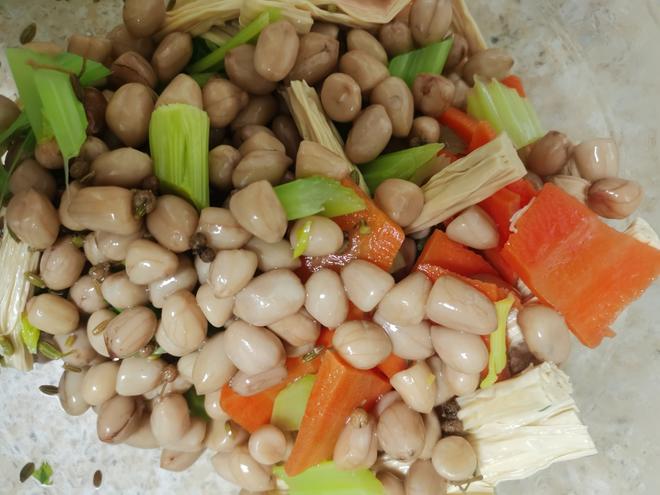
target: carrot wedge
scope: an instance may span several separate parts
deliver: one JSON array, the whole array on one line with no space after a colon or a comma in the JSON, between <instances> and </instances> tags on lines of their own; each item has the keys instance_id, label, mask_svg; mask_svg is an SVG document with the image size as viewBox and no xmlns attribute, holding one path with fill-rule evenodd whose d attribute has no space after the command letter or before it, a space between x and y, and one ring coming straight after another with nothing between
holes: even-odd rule
<instances>
[{"instance_id":1,"label":"carrot wedge","mask_svg":"<svg viewBox=\"0 0 660 495\"><path fill-rule=\"evenodd\" d=\"M468 248L450 239L445 233L440 230L435 230L424 246L424 248L417 261L417 265L436 265L452 272L468 277L478 274L488 274L497 275L497 271L481 256Z\"/></svg>"},{"instance_id":2,"label":"carrot wedge","mask_svg":"<svg viewBox=\"0 0 660 495\"><path fill-rule=\"evenodd\" d=\"M351 412L358 407L369 409L373 406L379 397L391 389L389 382L379 373L372 371L358 370L345 363L335 352L329 351L324 353L316 381L311 393L292 452L285 465L285 470L288 476L296 476L307 469L331 458L337 440Z\"/></svg>"},{"instance_id":3,"label":"carrot wedge","mask_svg":"<svg viewBox=\"0 0 660 495\"><path fill-rule=\"evenodd\" d=\"M304 375L317 373L320 366L320 359L315 359L305 363L301 358L288 358L286 364L288 372L288 378L283 382L255 395L246 397L237 394L227 383L221 391L221 407L229 415L231 419L251 433L270 422L273 406L278 393L288 385Z\"/></svg>"},{"instance_id":4,"label":"carrot wedge","mask_svg":"<svg viewBox=\"0 0 660 495\"><path fill-rule=\"evenodd\" d=\"M390 378L397 373L404 370L408 368L408 361L394 354L390 354L386 359L377 366L377 369L381 371L384 375Z\"/></svg>"}]
</instances>

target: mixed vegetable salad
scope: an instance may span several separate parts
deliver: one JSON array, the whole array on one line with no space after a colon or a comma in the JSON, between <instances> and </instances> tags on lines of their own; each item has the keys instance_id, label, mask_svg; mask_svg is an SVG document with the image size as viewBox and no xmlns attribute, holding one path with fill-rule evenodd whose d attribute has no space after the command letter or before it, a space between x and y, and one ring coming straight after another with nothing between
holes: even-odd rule
<instances>
[{"instance_id":1,"label":"mixed vegetable salad","mask_svg":"<svg viewBox=\"0 0 660 495\"><path fill-rule=\"evenodd\" d=\"M30 41L6 51L19 99L0 98L0 215L4 221L0 251L0 349L2 365L29 371L35 362L62 361L64 369L58 387L43 387L72 416L94 411L100 441L161 450L161 468L184 471L207 451L217 474L248 493L421 495L462 492L490 494L500 481L527 477L553 463L597 452L578 414L569 379L558 367L567 360L574 337L590 348L615 335L610 325L660 274L660 241L651 227L638 217L621 233L602 220L631 218L643 199L641 185L618 177L618 152L613 139L593 139L575 145L560 131L544 131L508 52L487 47L463 0L359 1L200 0L124 0L123 21L104 38L71 34L66 51L51 43ZM36 479L50 480L53 468L44 463Z\"/></svg>"}]
</instances>

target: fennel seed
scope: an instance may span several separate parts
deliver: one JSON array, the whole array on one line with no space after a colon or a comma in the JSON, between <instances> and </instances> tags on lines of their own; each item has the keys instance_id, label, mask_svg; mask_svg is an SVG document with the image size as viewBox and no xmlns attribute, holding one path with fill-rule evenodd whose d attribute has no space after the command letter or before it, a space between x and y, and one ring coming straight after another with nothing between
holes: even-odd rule
<instances>
[{"instance_id":1,"label":"fennel seed","mask_svg":"<svg viewBox=\"0 0 660 495\"><path fill-rule=\"evenodd\" d=\"M49 385L42 385L40 386L39 387L39 391L45 395L52 396L56 395L60 392L57 386Z\"/></svg>"},{"instance_id":2,"label":"fennel seed","mask_svg":"<svg viewBox=\"0 0 660 495\"><path fill-rule=\"evenodd\" d=\"M313 350L307 353L302 356L302 361L305 363L310 362L319 357L322 352L326 349L323 345L315 347Z\"/></svg>"},{"instance_id":3,"label":"fennel seed","mask_svg":"<svg viewBox=\"0 0 660 495\"><path fill-rule=\"evenodd\" d=\"M37 30L37 25L33 22L24 28L20 35L19 41L21 45L24 45L31 42L35 38Z\"/></svg>"},{"instance_id":4,"label":"fennel seed","mask_svg":"<svg viewBox=\"0 0 660 495\"><path fill-rule=\"evenodd\" d=\"M169 383L173 382L178 376L178 370L176 366L172 364L168 364L168 365L164 367L161 373L161 377L164 382Z\"/></svg>"},{"instance_id":5,"label":"fennel seed","mask_svg":"<svg viewBox=\"0 0 660 495\"><path fill-rule=\"evenodd\" d=\"M108 323L109 325L110 320L105 320L100 323L93 329L92 334L96 336L101 334L106 330Z\"/></svg>"},{"instance_id":6,"label":"fennel seed","mask_svg":"<svg viewBox=\"0 0 660 495\"><path fill-rule=\"evenodd\" d=\"M77 335L73 334L66 339L65 343L65 347L69 348L74 346L75 343L77 339Z\"/></svg>"},{"instance_id":7,"label":"fennel seed","mask_svg":"<svg viewBox=\"0 0 660 495\"><path fill-rule=\"evenodd\" d=\"M63 356L62 352L50 343L44 341L40 341L38 345L38 352L48 359L53 360L61 359Z\"/></svg>"},{"instance_id":8,"label":"fennel seed","mask_svg":"<svg viewBox=\"0 0 660 495\"><path fill-rule=\"evenodd\" d=\"M233 429L230 421L229 420L225 422L224 427L225 431L229 437L233 435Z\"/></svg>"},{"instance_id":9,"label":"fennel seed","mask_svg":"<svg viewBox=\"0 0 660 495\"><path fill-rule=\"evenodd\" d=\"M9 357L13 355L15 351L14 347L11 341L8 337L4 336L0 336L0 352L4 357Z\"/></svg>"},{"instance_id":10,"label":"fennel seed","mask_svg":"<svg viewBox=\"0 0 660 495\"><path fill-rule=\"evenodd\" d=\"M24 465L22 469L20 470L19 479L20 482L23 483L28 479L31 477L35 470L35 464L32 462L28 462L28 463Z\"/></svg>"},{"instance_id":11,"label":"fennel seed","mask_svg":"<svg viewBox=\"0 0 660 495\"><path fill-rule=\"evenodd\" d=\"M36 287L41 289L45 289L46 285L42 278L32 272L25 272L24 275L25 280L29 282L32 285Z\"/></svg>"},{"instance_id":12,"label":"fennel seed","mask_svg":"<svg viewBox=\"0 0 660 495\"><path fill-rule=\"evenodd\" d=\"M72 365L69 363L64 363L62 367L67 371L74 373L80 373L82 372L82 368Z\"/></svg>"},{"instance_id":13,"label":"fennel seed","mask_svg":"<svg viewBox=\"0 0 660 495\"><path fill-rule=\"evenodd\" d=\"M157 200L155 194L149 190L136 190L133 197L133 206L135 218L139 219L144 217L150 213L155 209Z\"/></svg>"},{"instance_id":14,"label":"fennel seed","mask_svg":"<svg viewBox=\"0 0 660 495\"><path fill-rule=\"evenodd\" d=\"M93 484L95 488L99 488L101 486L102 482L102 474L101 470L96 470L93 476Z\"/></svg>"}]
</instances>

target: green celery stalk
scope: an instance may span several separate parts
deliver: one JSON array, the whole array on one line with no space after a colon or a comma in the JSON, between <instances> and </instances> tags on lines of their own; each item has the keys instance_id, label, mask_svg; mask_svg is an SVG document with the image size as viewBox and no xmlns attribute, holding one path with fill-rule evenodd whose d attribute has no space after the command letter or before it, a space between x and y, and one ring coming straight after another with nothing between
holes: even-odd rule
<instances>
[{"instance_id":1,"label":"green celery stalk","mask_svg":"<svg viewBox=\"0 0 660 495\"><path fill-rule=\"evenodd\" d=\"M453 38L449 38L444 40L413 51L396 56L390 61L389 68L390 74L404 80L411 88L416 76L421 73L441 74L453 44Z\"/></svg>"},{"instance_id":2,"label":"green celery stalk","mask_svg":"<svg viewBox=\"0 0 660 495\"><path fill-rule=\"evenodd\" d=\"M277 466L273 469L273 473L287 484L289 495L384 495L384 490L383 486L370 469L364 469L349 471L338 470L331 460L305 470L302 474L292 477L287 476L283 467Z\"/></svg>"},{"instance_id":3,"label":"green celery stalk","mask_svg":"<svg viewBox=\"0 0 660 495\"><path fill-rule=\"evenodd\" d=\"M209 206L208 149L210 122L207 113L188 104L171 104L160 107L153 112L150 122L149 139L151 154L154 164L155 173L165 190L185 196L200 210Z\"/></svg>"},{"instance_id":4,"label":"green celery stalk","mask_svg":"<svg viewBox=\"0 0 660 495\"><path fill-rule=\"evenodd\" d=\"M25 113L38 141L51 137L48 133L48 126L44 125L42 111L42 104L36 84L37 69L47 68L62 72L68 75L80 75L80 81L83 86L87 86L109 75L111 71L97 62L84 59L77 55L69 53L63 53L56 55L49 55L35 52L22 48L7 48L6 53L13 77L17 87Z\"/></svg>"},{"instance_id":5,"label":"green celery stalk","mask_svg":"<svg viewBox=\"0 0 660 495\"><path fill-rule=\"evenodd\" d=\"M520 96L516 90L507 87L496 80L486 83L476 77L475 85L467 95L467 113L476 119L488 121L497 132L506 132L518 150L519 149L535 141L543 136L544 132L537 115L529 100Z\"/></svg>"},{"instance_id":6,"label":"green celery stalk","mask_svg":"<svg viewBox=\"0 0 660 495\"><path fill-rule=\"evenodd\" d=\"M506 355L507 350L506 341L507 319L514 302L514 297L510 293L506 298L495 303L498 322L497 330L489 335L490 350L487 376L483 379L480 385L482 389L490 387L496 382L498 375L505 369L507 360Z\"/></svg>"},{"instance_id":7,"label":"green celery stalk","mask_svg":"<svg viewBox=\"0 0 660 495\"><path fill-rule=\"evenodd\" d=\"M363 165L360 168L365 180L371 191L373 191L385 180L391 178L397 178L406 180L410 180L415 174L415 172L435 157L444 146L442 143L432 143L383 155L370 162Z\"/></svg>"},{"instance_id":8,"label":"green celery stalk","mask_svg":"<svg viewBox=\"0 0 660 495\"><path fill-rule=\"evenodd\" d=\"M366 203L351 189L343 186L338 180L317 176L307 178L300 179L275 187L275 191L287 214L288 220L294 220L317 214L329 217L335 217L366 209Z\"/></svg>"},{"instance_id":9,"label":"green celery stalk","mask_svg":"<svg viewBox=\"0 0 660 495\"><path fill-rule=\"evenodd\" d=\"M21 318L22 329L21 330L21 339L28 350L32 354L36 354L41 332L38 328L34 327L28 320L26 314L24 313Z\"/></svg>"},{"instance_id":10,"label":"green celery stalk","mask_svg":"<svg viewBox=\"0 0 660 495\"><path fill-rule=\"evenodd\" d=\"M258 16L250 23L227 42L209 54L190 66L188 70L189 73L196 73L218 71L222 69L224 65L224 57L230 50L244 44L248 43L258 36L265 27L279 19L281 13L280 9L268 9Z\"/></svg>"},{"instance_id":11,"label":"green celery stalk","mask_svg":"<svg viewBox=\"0 0 660 495\"><path fill-rule=\"evenodd\" d=\"M87 138L86 131L88 123L83 104L77 98L74 92L68 75L62 72L46 69L40 69L36 71L35 84L42 106L43 117L48 123L53 132L59 148L66 164L72 158L78 155L81 147ZM68 166L65 166L66 183L68 184Z\"/></svg>"},{"instance_id":12,"label":"green celery stalk","mask_svg":"<svg viewBox=\"0 0 660 495\"><path fill-rule=\"evenodd\" d=\"M297 230L296 235L297 240L296 245L293 252L293 258L295 259L300 257L306 250L309 244L312 221L308 220Z\"/></svg>"},{"instance_id":13,"label":"green celery stalk","mask_svg":"<svg viewBox=\"0 0 660 495\"><path fill-rule=\"evenodd\" d=\"M271 417L271 423L284 431L298 431L314 384L316 380L316 375L305 375L289 385L278 393L275 400Z\"/></svg>"}]
</instances>

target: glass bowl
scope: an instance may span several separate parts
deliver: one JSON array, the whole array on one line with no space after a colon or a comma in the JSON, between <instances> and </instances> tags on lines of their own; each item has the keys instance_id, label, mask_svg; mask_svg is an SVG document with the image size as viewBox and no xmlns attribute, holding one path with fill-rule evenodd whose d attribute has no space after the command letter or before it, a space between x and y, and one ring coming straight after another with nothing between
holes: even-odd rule
<instances>
[{"instance_id":1,"label":"glass bowl","mask_svg":"<svg viewBox=\"0 0 660 495\"><path fill-rule=\"evenodd\" d=\"M653 0L630 2L623 0L525 0L473 0L468 2L489 44L510 50L517 61L514 71L520 76L546 128L562 130L576 141L593 136L614 136L621 148L622 175L642 182L647 195L639 214L659 230L658 185L658 132L660 67L653 47L660 44L660 4ZM574 383L575 397L600 453L594 457L558 464L528 479L500 484L498 495L607 495L660 493L660 428L656 427L660 398L657 379L660 375L660 333L655 330L660 289L657 283L620 318L615 326L619 337L605 341L596 351L576 345L565 368ZM172 473L158 469L159 451L101 444L96 437L95 416L91 411L78 418L66 416L56 399L38 395L38 385L56 384L61 371L54 364L37 367L30 375L2 369L0 380L3 396L0 405L0 473L5 493L42 493L35 483L19 484L18 472L26 462L47 460L53 465L55 493L93 493L92 477L97 468L103 471L102 493L239 493L215 475L206 456L185 473ZM14 96L3 49L16 44L25 25L37 22L37 40L53 40L63 45L69 33L102 34L120 22L120 2L17 0L4 0L0 5L0 93Z\"/></svg>"}]
</instances>

